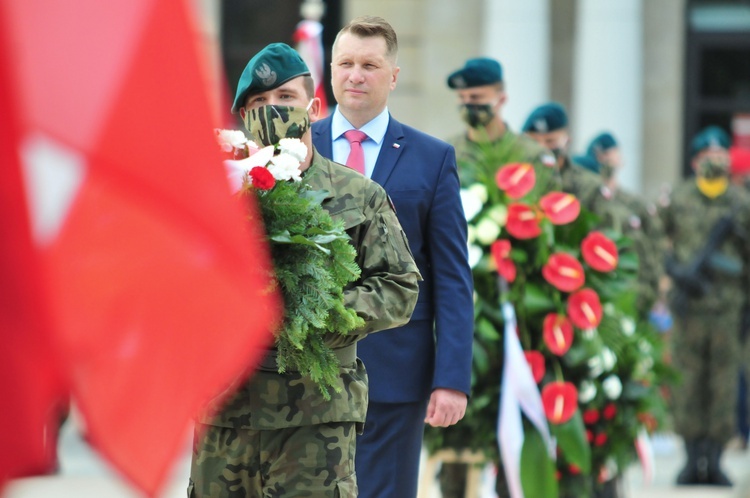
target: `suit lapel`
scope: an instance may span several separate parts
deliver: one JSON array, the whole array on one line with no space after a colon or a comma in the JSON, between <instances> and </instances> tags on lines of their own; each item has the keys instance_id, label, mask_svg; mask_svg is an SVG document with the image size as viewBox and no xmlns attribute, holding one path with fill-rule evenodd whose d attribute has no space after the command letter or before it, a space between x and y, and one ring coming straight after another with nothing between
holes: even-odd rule
<instances>
[{"instance_id":1,"label":"suit lapel","mask_svg":"<svg viewBox=\"0 0 750 498\"><path fill-rule=\"evenodd\" d=\"M406 141L404 137L402 125L390 116L389 124L385 134L379 155L371 178L380 185L385 186L402 152L407 145Z\"/></svg>"},{"instance_id":2,"label":"suit lapel","mask_svg":"<svg viewBox=\"0 0 750 498\"><path fill-rule=\"evenodd\" d=\"M328 117L320 121L313 126L313 140L315 147L322 156L328 158L332 158L332 148L331 125L332 119L330 115Z\"/></svg>"}]
</instances>

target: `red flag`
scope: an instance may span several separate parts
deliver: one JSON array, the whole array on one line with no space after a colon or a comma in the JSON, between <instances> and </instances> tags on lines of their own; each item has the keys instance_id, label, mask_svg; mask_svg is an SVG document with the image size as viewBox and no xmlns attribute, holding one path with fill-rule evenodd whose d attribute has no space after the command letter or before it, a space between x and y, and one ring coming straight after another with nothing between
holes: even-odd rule
<instances>
[{"instance_id":1,"label":"red flag","mask_svg":"<svg viewBox=\"0 0 750 498\"><path fill-rule=\"evenodd\" d=\"M48 0L1 0L4 25L15 48L21 93L18 98L25 123L20 141L31 214L33 237L40 255L65 366L92 441L133 482L151 495L157 490L182 442L189 421L203 403L252 365L271 338L271 324L279 317L279 296L269 290L269 257L261 227L248 223L230 197L214 136L208 95L197 49L197 37L183 0L78 1L74 10L67 3Z\"/></svg>"},{"instance_id":2,"label":"red flag","mask_svg":"<svg viewBox=\"0 0 750 498\"><path fill-rule=\"evenodd\" d=\"M324 84L324 52L322 40L323 25L317 20L307 19L299 22L294 33L293 38L296 45L296 49L310 70L315 86L315 97L319 98L321 102L320 118L326 117L328 113L327 99Z\"/></svg>"}]
</instances>

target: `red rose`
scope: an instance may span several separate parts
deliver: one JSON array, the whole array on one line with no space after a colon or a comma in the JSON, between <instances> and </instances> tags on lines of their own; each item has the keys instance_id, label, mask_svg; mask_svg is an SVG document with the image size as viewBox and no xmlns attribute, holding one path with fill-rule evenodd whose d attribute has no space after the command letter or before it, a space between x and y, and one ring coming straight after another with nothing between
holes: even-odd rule
<instances>
[{"instance_id":1,"label":"red rose","mask_svg":"<svg viewBox=\"0 0 750 498\"><path fill-rule=\"evenodd\" d=\"M579 261L568 254L562 253L555 253L549 257L547 262L542 269L542 274L546 281L559 290L565 292L571 292L580 288L585 282L585 276L583 268Z\"/></svg>"},{"instance_id":2,"label":"red rose","mask_svg":"<svg viewBox=\"0 0 750 498\"><path fill-rule=\"evenodd\" d=\"M500 189L504 191L511 199L517 199L523 196L533 188L536 180L533 165L526 163L512 163L504 166L496 173L496 183Z\"/></svg>"},{"instance_id":3,"label":"red rose","mask_svg":"<svg viewBox=\"0 0 750 498\"><path fill-rule=\"evenodd\" d=\"M588 409L583 414L583 420L586 425L592 425L599 421L600 416L599 411L595 409Z\"/></svg>"},{"instance_id":4,"label":"red rose","mask_svg":"<svg viewBox=\"0 0 750 498\"><path fill-rule=\"evenodd\" d=\"M542 197L540 201L540 206L546 215L554 225L560 225L569 223L575 220L578 216L580 212L580 204L574 195L568 193L558 192L551 192Z\"/></svg>"},{"instance_id":5,"label":"red rose","mask_svg":"<svg viewBox=\"0 0 750 498\"><path fill-rule=\"evenodd\" d=\"M538 351L524 351L525 358L531 369L533 378L537 384L542 380L546 371L545 362L543 355Z\"/></svg>"},{"instance_id":6,"label":"red rose","mask_svg":"<svg viewBox=\"0 0 750 498\"><path fill-rule=\"evenodd\" d=\"M570 463L568 469L571 475L578 475L581 473L581 469L577 465Z\"/></svg>"},{"instance_id":7,"label":"red rose","mask_svg":"<svg viewBox=\"0 0 750 498\"><path fill-rule=\"evenodd\" d=\"M568 351L572 344L573 338L573 328L571 323L565 315L553 313L549 313L545 318L543 322L543 338L546 345L551 352L558 356L562 356Z\"/></svg>"},{"instance_id":8,"label":"red rose","mask_svg":"<svg viewBox=\"0 0 750 498\"><path fill-rule=\"evenodd\" d=\"M614 418L616 416L617 412L617 408L615 404L613 403L608 403L604 408L602 412L602 415L605 420L610 420Z\"/></svg>"},{"instance_id":9,"label":"red rose","mask_svg":"<svg viewBox=\"0 0 750 498\"><path fill-rule=\"evenodd\" d=\"M519 203L513 203L508 206L508 213L506 223L506 228L513 237L520 239L530 239L536 237L542 233L539 224L540 217L535 209L527 205Z\"/></svg>"},{"instance_id":10,"label":"red rose","mask_svg":"<svg viewBox=\"0 0 750 498\"><path fill-rule=\"evenodd\" d=\"M584 288L570 295L567 304L567 313L574 325L581 329L587 329L597 327L601 321L602 317L602 307L597 293L593 289Z\"/></svg>"},{"instance_id":11,"label":"red rose","mask_svg":"<svg viewBox=\"0 0 750 498\"><path fill-rule=\"evenodd\" d=\"M541 395L545 413L551 424L562 424L570 420L578 408L577 401L578 392L575 386L569 382L555 381L547 384L542 390Z\"/></svg>"},{"instance_id":12,"label":"red rose","mask_svg":"<svg viewBox=\"0 0 750 498\"><path fill-rule=\"evenodd\" d=\"M256 188L260 190L268 190L274 187L275 183L275 179L270 171L264 167L256 166L250 170L249 174L251 179L252 185Z\"/></svg>"},{"instance_id":13,"label":"red rose","mask_svg":"<svg viewBox=\"0 0 750 498\"><path fill-rule=\"evenodd\" d=\"M502 239L494 242L491 246L491 253L495 262L498 272L506 281L510 283L514 281L516 276L516 267L513 261L509 257L511 249L511 245L509 240Z\"/></svg>"},{"instance_id":14,"label":"red rose","mask_svg":"<svg viewBox=\"0 0 750 498\"><path fill-rule=\"evenodd\" d=\"M608 438L607 434L602 432L603 433L596 434L594 438L594 445L597 446L602 446L607 443Z\"/></svg>"},{"instance_id":15,"label":"red rose","mask_svg":"<svg viewBox=\"0 0 750 498\"><path fill-rule=\"evenodd\" d=\"M583 240L581 246L582 255L586 263L594 269L601 272L608 272L613 270L617 267L618 261L618 255L617 248L614 242L598 231L593 231L586 236Z\"/></svg>"}]
</instances>

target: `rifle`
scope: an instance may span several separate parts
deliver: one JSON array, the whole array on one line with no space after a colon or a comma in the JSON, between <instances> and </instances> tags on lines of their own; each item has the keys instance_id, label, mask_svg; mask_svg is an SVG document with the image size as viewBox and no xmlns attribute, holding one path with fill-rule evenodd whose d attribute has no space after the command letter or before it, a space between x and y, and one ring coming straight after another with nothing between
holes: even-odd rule
<instances>
[{"instance_id":1,"label":"rifle","mask_svg":"<svg viewBox=\"0 0 750 498\"><path fill-rule=\"evenodd\" d=\"M716 252L734 230L734 222L732 214L728 214L720 218L711 229L704 245L687 264L681 264L674 260L674 257L668 257L666 264L666 272L672 279L675 285L675 310L683 311L688 297L699 298L704 296L709 292L711 285L711 274L708 269L731 275L738 275L742 270L742 265Z\"/></svg>"}]
</instances>

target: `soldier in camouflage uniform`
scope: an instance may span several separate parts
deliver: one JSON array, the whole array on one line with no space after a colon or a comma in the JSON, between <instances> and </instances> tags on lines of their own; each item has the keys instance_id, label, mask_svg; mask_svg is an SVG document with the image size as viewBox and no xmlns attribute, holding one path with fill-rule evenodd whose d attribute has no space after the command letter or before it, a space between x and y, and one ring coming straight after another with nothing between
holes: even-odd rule
<instances>
[{"instance_id":1,"label":"soldier in camouflage uniform","mask_svg":"<svg viewBox=\"0 0 750 498\"><path fill-rule=\"evenodd\" d=\"M309 129L310 116L316 117L321 103L314 96L313 84L308 68L296 52L285 44L271 44L249 61L239 83L232 111L239 112L253 137L266 146L284 138L299 138L308 146L308 156L301 165L303 180L314 189L328 191L323 206L335 220L342 221L357 251L357 262L362 271L360 279L345 290L346 305L366 321L363 327L344 336L332 334L327 342L340 361L339 392L331 392L331 401L325 400L316 383L296 372L278 373L272 350L253 377L220 401L213 402L197 423L188 496L193 497L357 497L357 489L354 465L356 436L365 420L368 385L364 365L356 356L356 342L369 333L402 325L409 320L417 299L419 274L403 233L385 191L375 183L348 168L323 158L313 149Z\"/></svg>"},{"instance_id":2,"label":"soldier in camouflage uniform","mask_svg":"<svg viewBox=\"0 0 750 498\"><path fill-rule=\"evenodd\" d=\"M719 466L723 446L734 434L739 344L740 311L747 298L747 271L750 258L747 234L750 221L750 205L747 194L728 180L728 136L721 129L710 127L697 135L692 144L692 163L696 176L687 180L674 189L668 206L663 209L664 228L672 246L672 257L666 269L673 281L671 301L675 322L672 343L674 364L682 374L683 384L673 393L675 430L684 438L688 457L687 464L677 477L677 484L699 484L732 485Z\"/></svg>"}]
</instances>

